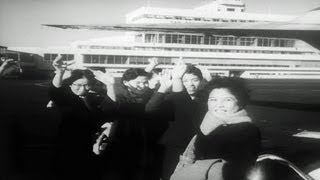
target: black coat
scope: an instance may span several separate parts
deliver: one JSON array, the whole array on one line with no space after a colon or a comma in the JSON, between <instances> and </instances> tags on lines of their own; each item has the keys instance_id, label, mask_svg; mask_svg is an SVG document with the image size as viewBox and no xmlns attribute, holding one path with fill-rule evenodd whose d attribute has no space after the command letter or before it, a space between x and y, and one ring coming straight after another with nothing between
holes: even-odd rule
<instances>
[{"instance_id":1,"label":"black coat","mask_svg":"<svg viewBox=\"0 0 320 180\"><path fill-rule=\"evenodd\" d=\"M175 93L175 92L169 94L157 93L152 97L146 108L147 113L157 114L157 116L162 118L162 121L170 121L169 126L161 138L160 143L164 145L165 149L163 157L162 174L162 179L169 179L179 161L179 157L184 151L191 139L199 130L201 122L207 110L206 102L204 101L207 97L205 92L199 91L196 95L195 99L192 100L186 91L184 91Z\"/></svg>"},{"instance_id":2,"label":"black coat","mask_svg":"<svg viewBox=\"0 0 320 180\"><path fill-rule=\"evenodd\" d=\"M71 89L67 87L56 88L52 86L49 91L49 96L54 102L61 116L61 122L59 123L58 138L58 167L63 175L70 174L74 179L77 174L80 176L85 175L90 176L91 170L94 170L94 163L95 156L92 151L94 140L94 135L99 129L103 122L110 120L115 106L113 101L107 96L94 93L89 93L86 97L82 98L72 93Z\"/></svg>"},{"instance_id":3,"label":"black coat","mask_svg":"<svg viewBox=\"0 0 320 180\"><path fill-rule=\"evenodd\" d=\"M153 152L156 139L159 135L159 129L163 129L163 123L159 123L153 115L145 112L145 106L149 101L153 93L151 89L142 94L134 94L128 91L125 87L121 87L117 92L117 103L114 121L110 134L109 143L105 152L104 153L106 175L105 179L115 179L119 180L124 179L126 180L131 179L151 179L149 170L150 170L153 162L154 154Z\"/></svg>"},{"instance_id":4,"label":"black coat","mask_svg":"<svg viewBox=\"0 0 320 180\"><path fill-rule=\"evenodd\" d=\"M195 99L192 100L186 91L174 93L167 94L159 93L155 93L146 107L146 111L161 116L163 121L171 121L170 125L164 134L161 139L161 143L169 146L173 146L179 148L183 151L186 147L190 141L193 136L199 131L200 125L205 114L207 110L206 102L205 104L204 100L205 96L204 92L199 92Z\"/></svg>"},{"instance_id":5,"label":"black coat","mask_svg":"<svg viewBox=\"0 0 320 180\"><path fill-rule=\"evenodd\" d=\"M196 156L200 159L223 159L227 162L223 170L223 176L225 180L240 179L238 180L244 179L245 174L250 167L254 165L259 153L260 149L260 143L261 137L259 129L251 122L242 122L244 123L231 124L226 126L222 126L222 125L218 127L208 135L206 137L199 131L197 140L195 144Z\"/></svg>"}]
</instances>

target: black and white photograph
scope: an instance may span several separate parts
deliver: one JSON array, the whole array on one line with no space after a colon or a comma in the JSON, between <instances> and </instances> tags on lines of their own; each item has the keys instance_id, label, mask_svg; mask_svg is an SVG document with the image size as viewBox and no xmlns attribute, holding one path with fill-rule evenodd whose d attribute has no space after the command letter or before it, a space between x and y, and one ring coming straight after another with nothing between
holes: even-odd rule
<instances>
[{"instance_id":1,"label":"black and white photograph","mask_svg":"<svg viewBox=\"0 0 320 180\"><path fill-rule=\"evenodd\" d=\"M0 0L0 180L72 180L76 179L93 180L320 180L320 0L117 0Z\"/></svg>"}]
</instances>

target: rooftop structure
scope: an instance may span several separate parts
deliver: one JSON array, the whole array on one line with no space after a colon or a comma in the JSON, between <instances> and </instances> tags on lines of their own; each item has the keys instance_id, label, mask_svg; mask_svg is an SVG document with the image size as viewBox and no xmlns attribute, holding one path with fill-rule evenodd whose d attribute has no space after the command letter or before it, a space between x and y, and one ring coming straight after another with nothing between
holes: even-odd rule
<instances>
[{"instance_id":1,"label":"rooftop structure","mask_svg":"<svg viewBox=\"0 0 320 180\"><path fill-rule=\"evenodd\" d=\"M241 0L215 0L211 2L193 9L182 9L166 8L144 7L139 8L130 13L126 14L126 23L208 23L231 22L283 22L291 20L296 16L284 15L258 14L256 13L245 13L245 6Z\"/></svg>"}]
</instances>

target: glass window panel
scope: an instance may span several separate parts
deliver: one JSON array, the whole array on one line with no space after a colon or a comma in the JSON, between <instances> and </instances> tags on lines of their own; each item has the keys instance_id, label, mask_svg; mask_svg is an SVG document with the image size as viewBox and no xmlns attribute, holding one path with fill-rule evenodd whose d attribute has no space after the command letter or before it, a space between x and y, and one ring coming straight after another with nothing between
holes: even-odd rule
<instances>
[{"instance_id":1,"label":"glass window panel","mask_svg":"<svg viewBox=\"0 0 320 180\"><path fill-rule=\"evenodd\" d=\"M115 56L115 64L121 64L121 56Z\"/></svg>"},{"instance_id":2,"label":"glass window panel","mask_svg":"<svg viewBox=\"0 0 320 180\"><path fill-rule=\"evenodd\" d=\"M92 55L92 63L99 63L99 56L97 55Z\"/></svg>"},{"instance_id":3,"label":"glass window panel","mask_svg":"<svg viewBox=\"0 0 320 180\"><path fill-rule=\"evenodd\" d=\"M294 40L287 40L287 47L294 47Z\"/></svg>"},{"instance_id":4,"label":"glass window panel","mask_svg":"<svg viewBox=\"0 0 320 180\"><path fill-rule=\"evenodd\" d=\"M158 59L158 63L161 64L165 64L165 60L164 57L159 57Z\"/></svg>"},{"instance_id":5,"label":"glass window panel","mask_svg":"<svg viewBox=\"0 0 320 180\"><path fill-rule=\"evenodd\" d=\"M202 36L198 36L197 43L198 44L204 44L203 39L205 38Z\"/></svg>"},{"instance_id":6,"label":"glass window panel","mask_svg":"<svg viewBox=\"0 0 320 180\"><path fill-rule=\"evenodd\" d=\"M165 41L165 34L159 34L159 43L164 43Z\"/></svg>"},{"instance_id":7,"label":"glass window panel","mask_svg":"<svg viewBox=\"0 0 320 180\"><path fill-rule=\"evenodd\" d=\"M211 36L210 38L209 36L209 43L212 45L218 44L216 42L216 37L215 36Z\"/></svg>"},{"instance_id":8,"label":"glass window panel","mask_svg":"<svg viewBox=\"0 0 320 180\"><path fill-rule=\"evenodd\" d=\"M166 57L165 60L165 64L172 64L172 58L168 57Z\"/></svg>"},{"instance_id":9,"label":"glass window panel","mask_svg":"<svg viewBox=\"0 0 320 180\"><path fill-rule=\"evenodd\" d=\"M172 43L177 43L177 40L178 36L176 35L172 35Z\"/></svg>"},{"instance_id":10,"label":"glass window panel","mask_svg":"<svg viewBox=\"0 0 320 180\"><path fill-rule=\"evenodd\" d=\"M144 64L144 62L143 57L137 57L137 62L136 60L137 64Z\"/></svg>"},{"instance_id":11,"label":"glass window panel","mask_svg":"<svg viewBox=\"0 0 320 180\"><path fill-rule=\"evenodd\" d=\"M59 54L51 54L51 60L54 60L58 55Z\"/></svg>"},{"instance_id":12,"label":"glass window panel","mask_svg":"<svg viewBox=\"0 0 320 180\"><path fill-rule=\"evenodd\" d=\"M171 39L171 34L166 34L165 42L167 43L171 43L172 42Z\"/></svg>"},{"instance_id":13,"label":"glass window panel","mask_svg":"<svg viewBox=\"0 0 320 180\"><path fill-rule=\"evenodd\" d=\"M73 54L69 54L67 57L68 62L70 60L74 60L74 55Z\"/></svg>"},{"instance_id":14,"label":"glass window panel","mask_svg":"<svg viewBox=\"0 0 320 180\"><path fill-rule=\"evenodd\" d=\"M126 64L126 63L128 59L128 57L126 56L122 56L122 64Z\"/></svg>"},{"instance_id":15,"label":"glass window panel","mask_svg":"<svg viewBox=\"0 0 320 180\"><path fill-rule=\"evenodd\" d=\"M99 59L100 63L99 61L100 64L105 64L106 62L106 55L100 55L100 61Z\"/></svg>"},{"instance_id":16,"label":"glass window panel","mask_svg":"<svg viewBox=\"0 0 320 180\"><path fill-rule=\"evenodd\" d=\"M205 45L209 44L210 38L209 36L205 36L204 39L204 44L207 44Z\"/></svg>"},{"instance_id":17,"label":"glass window panel","mask_svg":"<svg viewBox=\"0 0 320 180\"><path fill-rule=\"evenodd\" d=\"M260 46L263 46L263 43L262 39L258 39L258 44L256 45Z\"/></svg>"},{"instance_id":18,"label":"glass window panel","mask_svg":"<svg viewBox=\"0 0 320 180\"><path fill-rule=\"evenodd\" d=\"M137 62L137 57L135 56L133 56L128 59L130 60L129 63L132 64L136 64Z\"/></svg>"},{"instance_id":19,"label":"glass window panel","mask_svg":"<svg viewBox=\"0 0 320 180\"><path fill-rule=\"evenodd\" d=\"M149 59L152 57L143 57L143 64L149 64Z\"/></svg>"},{"instance_id":20,"label":"glass window panel","mask_svg":"<svg viewBox=\"0 0 320 180\"><path fill-rule=\"evenodd\" d=\"M44 60L45 60L49 61L51 56L50 54L44 54Z\"/></svg>"},{"instance_id":21,"label":"glass window panel","mask_svg":"<svg viewBox=\"0 0 320 180\"><path fill-rule=\"evenodd\" d=\"M61 54L62 58L60 58L64 61L67 61L67 54Z\"/></svg>"},{"instance_id":22,"label":"glass window panel","mask_svg":"<svg viewBox=\"0 0 320 180\"><path fill-rule=\"evenodd\" d=\"M196 44L197 42L197 36L192 36L191 43L192 44Z\"/></svg>"},{"instance_id":23,"label":"glass window panel","mask_svg":"<svg viewBox=\"0 0 320 180\"><path fill-rule=\"evenodd\" d=\"M185 35L185 44L190 44L191 40L191 39L190 35Z\"/></svg>"},{"instance_id":24,"label":"glass window panel","mask_svg":"<svg viewBox=\"0 0 320 180\"><path fill-rule=\"evenodd\" d=\"M280 47L285 47L285 40L281 39L280 42Z\"/></svg>"},{"instance_id":25,"label":"glass window panel","mask_svg":"<svg viewBox=\"0 0 320 180\"><path fill-rule=\"evenodd\" d=\"M269 39L263 39L263 46L268 46L269 44Z\"/></svg>"},{"instance_id":26,"label":"glass window panel","mask_svg":"<svg viewBox=\"0 0 320 180\"><path fill-rule=\"evenodd\" d=\"M91 63L91 55L84 55L84 63Z\"/></svg>"},{"instance_id":27,"label":"glass window panel","mask_svg":"<svg viewBox=\"0 0 320 180\"><path fill-rule=\"evenodd\" d=\"M180 44L184 44L185 42L185 38L184 37L186 36L182 35L178 35L178 43Z\"/></svg>"},{"instance_id":28,"label":"glass window panel","mask_svg":"<svg viewBox=\"0 0 320 180\"><path fill-rule=\"evenodd\" d=\"M109 55L107 58L107 63L110 64L114 64L114 56L113 55Z\"/></svg>"},{"instance_id":29,"label":"glass window panel","mask_svg":"<svg viewBox=\"0 0 320 180\"><path fill-rule=\"evenodd\" d=\"M279 47L280 45L280 40L278 39L274 39L274 47Z\"/></svg>"}]
</instances>

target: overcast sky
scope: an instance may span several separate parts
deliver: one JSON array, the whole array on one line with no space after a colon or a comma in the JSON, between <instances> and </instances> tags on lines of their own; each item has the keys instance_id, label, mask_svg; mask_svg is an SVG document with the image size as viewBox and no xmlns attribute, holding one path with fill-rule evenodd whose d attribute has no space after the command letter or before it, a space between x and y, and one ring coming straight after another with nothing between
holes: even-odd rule
<instances>
[{"instance_id":1,"label":"overcast sky","mask_svg":"<svg viewBox=\"0 0 320 180\"><path fill-rule=\"evenodd\" d=\"M125 14L134 10L142 6L161 7L170 8L182 8L186 9L196 7L210 0L119 0L0 0L0 45L5 46L33 46L37 47L56 46L68 46L70 42L77 40L85 40L91 38L115 35L114 33L99 31L90 31L64 30L44 27L40 24L104 24L125 23ZM297 15L302 14L314 8L320 7L320 0L242 0L246 5L246 12L264 13Z\"/></svg>"}]
</instances>

